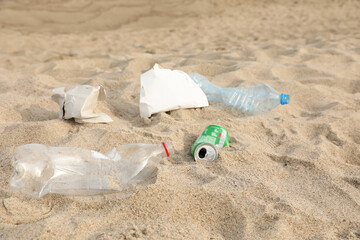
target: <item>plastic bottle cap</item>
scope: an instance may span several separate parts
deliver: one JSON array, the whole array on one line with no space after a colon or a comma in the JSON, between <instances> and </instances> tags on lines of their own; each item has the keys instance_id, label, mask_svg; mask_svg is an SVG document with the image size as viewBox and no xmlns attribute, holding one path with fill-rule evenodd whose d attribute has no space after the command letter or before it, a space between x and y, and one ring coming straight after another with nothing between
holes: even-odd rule
<instances>
[{"instance_id":1,"label":"plastic bottle cap","mask_svg":"<svg viewBox=\"0 0 360 240\"><path fill-rule=\"evenodd\" d=\"M280 101L281 105L289 104L290 100L290 98L288 94L282 93L280 96Z\"/></svg>"}]
</instances>

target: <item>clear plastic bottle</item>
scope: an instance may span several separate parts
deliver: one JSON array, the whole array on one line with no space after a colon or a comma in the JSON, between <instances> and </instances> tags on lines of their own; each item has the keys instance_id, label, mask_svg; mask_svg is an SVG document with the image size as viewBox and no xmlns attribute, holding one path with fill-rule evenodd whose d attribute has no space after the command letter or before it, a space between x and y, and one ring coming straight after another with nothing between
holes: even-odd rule
<instances>
[{"instance_id":1,"label":"clear plastic bottle","mask_svg":"<svg viewBox=\"0 0 360 240\"><path fill-rule=\"evenodd\" d=\"M277 106L281 104L282 105L288 104L290 100L288 94L279 93L267 84L262 84L255 86L242 87L234 88L222 88L213 84L204 76L200 74L196 73L188 74L198 86L203 90L207 97L209 101L223 103L228 107L237 109L249 114L258 114L265 113L271 110Z\"/></svg>"},{"instance_id":2,"label":"clear plastic bottle","mask_svg":"<svg viewBox=\"0 0 360 240\"><path fill-rule=\"evenodd\" d=\"M86 149L66 147L51 147L39 144L31 144L23 145L15 149L13 164L15 171L10 180L10 186L15 189L27 195L34 197L39 198L49 193L54 193L72 195L90 195L120 191L146 180L151 176L157 168L158 163L162 157L169 156L172 151L172 146L170 142L159 144L146 144L138 143L122 145L113 149L105 155L99 152Z\"/></svg>"}]
</instances>

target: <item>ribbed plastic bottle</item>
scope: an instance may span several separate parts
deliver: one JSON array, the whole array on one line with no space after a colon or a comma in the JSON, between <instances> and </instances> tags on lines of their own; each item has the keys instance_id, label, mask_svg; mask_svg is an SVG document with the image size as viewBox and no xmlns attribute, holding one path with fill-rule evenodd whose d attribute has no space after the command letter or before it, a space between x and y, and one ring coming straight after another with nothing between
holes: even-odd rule
<instances>
[{"instance_id":1,"label":"ribbed plastic bottle","mask_svg":"<svg viewBox=\"0 0 360 240\"><path fill-rule=\"evenodd\" d=\"M15 171L10 180L10 187L32 197L39 198L49 193L54 193L70 195L91 195L123 190L129 187L140 183L150 178L156 169L158 163L162 157L169 156L172 151L172 146L170 142L164 142L161 144L144 144L140 143L128 144L114 148L106 155L92 150L68 147L51 147L39 144L31 144L23 145L15 149L14 153L13 164Z\"/></svg>"},{"instance_id":2,"label":"ribbed plastic bottle","mask_svg":"<svg viewBox=\"0 0 360 240\"><path fill-rule=\"evenodd\" d=\"M281 104L282 105L289 104L289 95L284 93L280 94L270 86L267 84L262 84L254 86L243 87L233 88L222 88L212 83L204 76L200 74L196 73L188 74L196 84L203 90L207 97L209 101L223 103L228 107L237 109L249 114L260 114L265 113L271 110L277 106Z\"/></svg>"}]
</instances>

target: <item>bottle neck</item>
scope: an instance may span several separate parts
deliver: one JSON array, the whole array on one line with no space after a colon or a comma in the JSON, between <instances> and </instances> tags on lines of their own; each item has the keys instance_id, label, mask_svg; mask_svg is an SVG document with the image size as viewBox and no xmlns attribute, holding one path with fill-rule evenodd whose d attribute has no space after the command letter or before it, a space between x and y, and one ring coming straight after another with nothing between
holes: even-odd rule
<instances>
[{"instance_id":1,"label":"bottle neck","mask_svg":"<svg viewBox=\"0 0 360 240\"><path fill-rule=\"evenodd\" d=\"M169 157L173 154L173 150L172 145L170 141L166 141L159 144L147 144L147 148L148 147L152 149L152 157L156 157L159 156L160 158Z\"/></svg>"},{"instance_id":2,"label":"bottle neck","mask_svg":"<svg viewBox=\"0 0 360 240\"><path fill-rule=\"evenodd\" d=\"M160 144L161 148L161 156L164 157L170 157L173 153L173 149L172 145L170 141L165 141Z\"/></svg>"},{"instance_id":3,"label":"bottle neck","mask_svg":"<svg viewBox=\"0 0 360 240\"><path fill-rule=\"evenodd\" d=\"M166 142L162 142L163 150L168 158L170 155L168 147L169 143L167 146Z\"/></svg>"}]
</instances>

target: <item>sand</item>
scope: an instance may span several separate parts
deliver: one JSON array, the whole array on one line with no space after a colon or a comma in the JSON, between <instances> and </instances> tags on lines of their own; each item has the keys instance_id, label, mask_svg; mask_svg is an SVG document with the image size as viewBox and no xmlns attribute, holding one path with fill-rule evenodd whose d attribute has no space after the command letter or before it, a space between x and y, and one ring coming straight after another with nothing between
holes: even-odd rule
<instances>
[{"instance_id":1,"label":"sand","mask_svg":"<svg viewBox=\"0 0 360 240\"><path fill-rule=\"evenodd\" d=\"M360 1L252 1L248 0L178 1L74 1L0 1L0 8L0 232L0 239L356 239L360 238L360 11ZM15 147L28 143L88 148L105 153L115 146L133 142L158 143L167 140L172 141L175 151L174 155L161 161L155 183L125 197L120 193L88 197L48 195L41 199L30 199L12 191L8 185L12 172L11 159ZM142 120L139 115L139 97L140 75L157 62L164 67L203 74L216 84L223 87L246 86L267 83L279 91L292 95L290 105L278 107L265 115L247 116L212 102L209 107L200 109L185 109L156 114L150 119ZM108 124L82 124L58 119L58 106L50 97L53 88L64 87L69 88L79 84L103 85L107 92L107 101L100 104L96 111L108 114L115 122ZM189 148L208 124L219 124L229 131L231 146L219 151L219 159L215 162L193 162Z\"/></svg>"}]
</instances>

